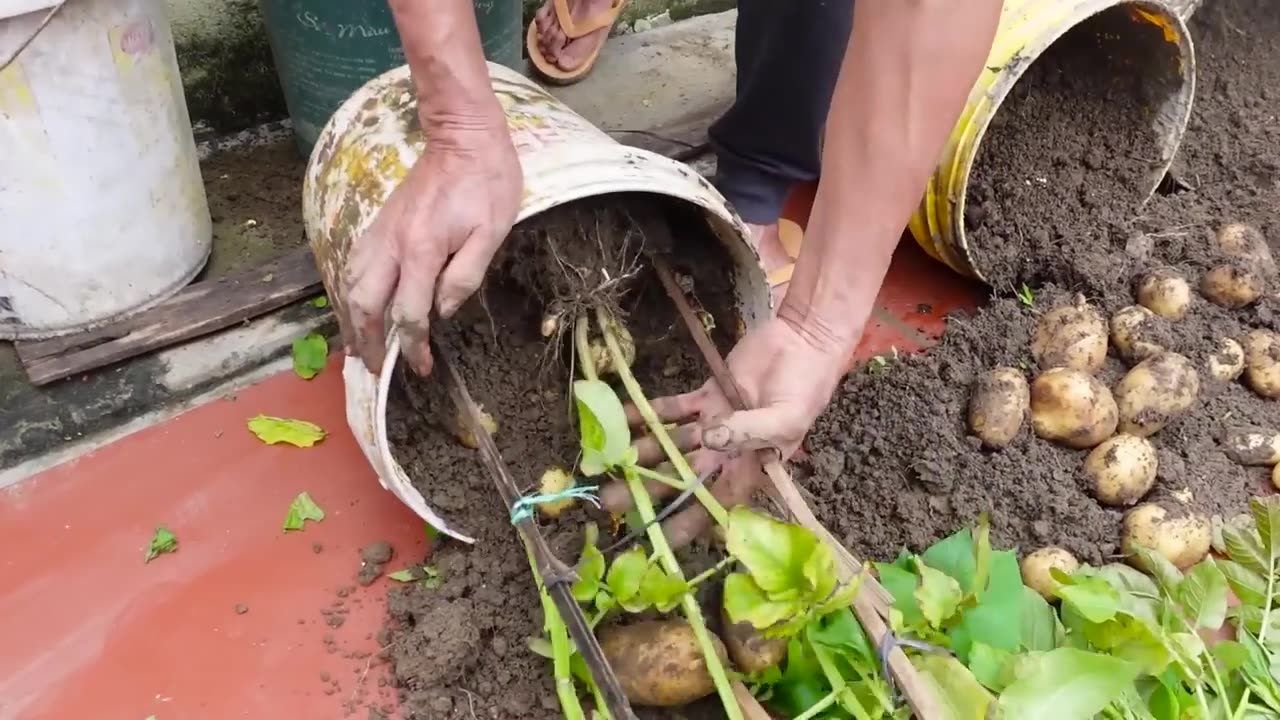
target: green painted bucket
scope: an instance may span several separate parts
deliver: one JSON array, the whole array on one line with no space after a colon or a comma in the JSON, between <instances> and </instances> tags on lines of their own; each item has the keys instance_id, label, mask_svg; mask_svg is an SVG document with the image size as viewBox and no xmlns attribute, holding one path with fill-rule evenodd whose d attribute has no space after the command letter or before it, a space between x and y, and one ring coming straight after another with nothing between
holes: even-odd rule
<instances>
[{"instance_id":1,"label":"green painted bucket","mask_svg":"<svg viewBox=\"0 0 1280 720\"><path fill-rule=\"evenodd\" d=\"M304 156L309 155L322 128L342 102L371 79L405 63L405 57L387 0L260 0L272 51L298 146ZM473 0L486 59L519 70L522 62L522 0Z\"/></svg>"}]
</instances>

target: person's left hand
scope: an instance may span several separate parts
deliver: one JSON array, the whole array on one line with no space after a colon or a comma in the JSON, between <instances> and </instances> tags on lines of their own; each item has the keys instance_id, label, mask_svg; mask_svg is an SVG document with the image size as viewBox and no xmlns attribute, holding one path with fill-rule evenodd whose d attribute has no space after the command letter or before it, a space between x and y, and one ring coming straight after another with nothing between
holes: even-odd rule
<instances>
[{"instance_id":1,"label":"person's left hand","mask_svg":"<svg viewBox=\"0 0 1280 720\"><path fill-rule=\"evenodd\" d=\"M720 474L710 491L726 509L748 502L764 476L755 449L777 448L784 460L790 458L829 401L849 361L844 346L823 333L814 331L785 310L762 326L749 332L725 359L747 405L753 409L734 412L714 378L695 391L650 401L662 423L681 423L671 436L698 476L719 470ZM662 529L672 547L682 547L708 528L711 519L700 503L690 499L690 506L665 521ZM601 497L604 508L616 514L629 510L633 502L625 485L616 482L604 488ZM666 459L653 436L645 435L636 442L641 464L650 466ZM669 496L677 491L661 483L645 482L650 494L657 498ZM635 408L627 406L628 419L635 428L644 428L644 422Z\"/></svg>"}]
</instances>

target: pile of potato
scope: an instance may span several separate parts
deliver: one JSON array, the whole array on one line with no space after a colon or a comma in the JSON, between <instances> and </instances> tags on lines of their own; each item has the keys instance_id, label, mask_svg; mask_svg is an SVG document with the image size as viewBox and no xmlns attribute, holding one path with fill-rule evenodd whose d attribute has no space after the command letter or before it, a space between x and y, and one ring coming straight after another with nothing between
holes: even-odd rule
<instances>
[{"instance_id":1,"label":"pile of potato","mask_svg":"<svg viewBox=\"0 0 1280 720\"><path fill-rule=\"evenodd\" d=\"M1175 269L1163 268L1147 272L1134 286L1136 304L1117 311L1109 321L1080 295L1072 303L1048 310L1038 319L1030 349L1041 373L1029 384L1019 368L1001 367L988 371L975 383L968 410L969 429L988 449L998 451L1013 441L1028 418L1036 437L1087 452L1081 468L1097 500L1105 505L1130 508L1125 517L1122 545L1128 555L1135 544L1152 548L1183 569L1198 562L1209 552L1212 532L1209 518L1186 507L1175 513L1153 503L1138 504L1152 488L1157 474L1157 453L1151 438L1169 423L1194 408L1204 374L1213 382L1231 382L1241 377L1254 392L1271 400L1280 397L1280 337L1268 330L1252 330L1244 339L1221 338L1219 350L1201 367L1159 342L1158 323L1176 323L1187 317L1194 303L1192 286ZM1203 273L1198 293L1208 301L1227 308L1241 308L1257 301L1276 272L1276 264L1262 234L1251 226L1233 222L1220 228L1215 237L1222 262ZM1226 452L1243 465L1273 465L1273 482L1280 488L1280 434L1252 428L1229 435ZM1051 567L1071 571L1079 562L1064 549L1049 546L1027 556L1023 562L1024 582L1052 599ZM1111 349L1132 368L1110 389L1095 377Z\"/></svg>"}]
</instances>

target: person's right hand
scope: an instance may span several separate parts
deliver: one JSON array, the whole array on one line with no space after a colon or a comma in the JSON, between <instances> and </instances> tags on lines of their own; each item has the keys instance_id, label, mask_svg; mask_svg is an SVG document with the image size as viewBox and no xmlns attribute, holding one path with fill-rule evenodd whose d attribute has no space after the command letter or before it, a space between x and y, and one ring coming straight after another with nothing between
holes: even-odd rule
<instances>
[{"instance_id":1,"label":"person's right hand","mask_svg":"<svg viewBox=\"0 0 1280 720\"><path fill-rule=\"evenodd\" d=\"M455 127L436 126L429 131L428 148L391 195L367 231L353 242L342 277L346 316L339 319L348 353L359 355L370 372L379 373L385 356L387 309L400 334L401 350L412 369L425 376L433 366L427 337L433 305L442 317L450 317L480 286L492 257L512 227L522 197L523 175L504 120L499 116L496 121Z\"/></svg>"}]
</instances>

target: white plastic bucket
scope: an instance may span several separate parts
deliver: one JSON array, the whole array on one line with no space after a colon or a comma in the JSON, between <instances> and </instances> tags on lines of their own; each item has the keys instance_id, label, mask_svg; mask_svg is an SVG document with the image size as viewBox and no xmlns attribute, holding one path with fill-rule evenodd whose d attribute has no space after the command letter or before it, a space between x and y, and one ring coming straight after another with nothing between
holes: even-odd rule
<instances>
[{"instance_id":1,"label":"white plastic bucket","mask_svg":"<svg viewBox=\"0 0 1280 720\"><path fill-rule=\"evenodd\" d=\"M748 229L709 183L686 165L647 151L621 145L527 79L508 68L489 63L492 87L501 101L524 172L525 192L517 223L572 200L621 192L645 192L674 198L701 208L709 226L725 245L733 262L738 310L748 326L768 316L770 303L766 277L757 255L746 241ZM408 68L401 66L369 82L342 105L321 132L306 171L303 193L304 224L333 305L340 310L346 304L339 284L350 242L366 229L391 192L425 149ZM386 406L399 349L394 331L389 334L387 359L379 377L369 373L358 359L348 358L344 367L347 419L356 439L384 486L428 523L453 538L470 543L474 540L465 534L465 518L444 519L429 506L394 459L387 439Z\"/></svg>"},{"instance_id":2,"label":"white plastic bucket","mask_svg":"<svg viewBox=\"0 0 1280 720\"><path fill-rule=\"evenodd\" d=\"M212 226L168 20L162 0L70 0L0 76L0 339L36 339L81 330L137 312L164 299L188 283L204 265L212 245ZM39 28L53 3L48 0L0 0L0 63Z\"/></svg>"}]
</instances>

